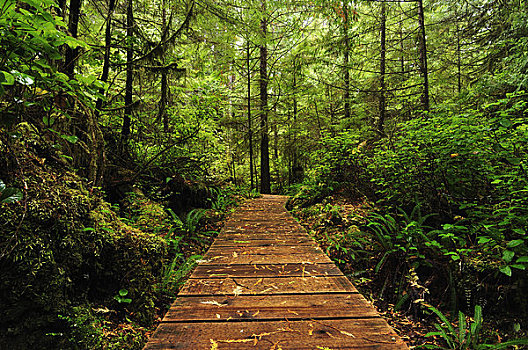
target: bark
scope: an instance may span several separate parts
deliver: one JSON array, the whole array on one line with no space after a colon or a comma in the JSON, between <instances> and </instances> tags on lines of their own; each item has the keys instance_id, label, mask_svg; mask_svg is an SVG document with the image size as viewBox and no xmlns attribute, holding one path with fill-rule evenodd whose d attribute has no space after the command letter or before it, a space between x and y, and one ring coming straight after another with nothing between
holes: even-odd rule
<instances>
[{"instance_id":1,"label":"bark","mask_svg":"<svg viewBox=\"0 0 528 350\"><path fill-rule=\"evenodd\" d=\"M458 94L460 94L462 89L461 68L462 63L461 62L461 51L460 32L460 28L458 22L457 24L456 30L457 40L457 90Z\"/></svg>"},{"instance_id":2,"label":"bark","mask_svg":"<svg viewBox=\"0 0 528 350\"><path fill-rule=\"evenodd\" d=\"M344 72L344 116L347 121L350 117L350 83L349 64L350 46L350 42L348 26L349 17L348 8L347 2L345 1L343 6L344 20L344 24L343 28L344 32L344 56L343 60Z\"/></svg>"},{"instance_id":3,"label":"bark","mask_svg":"<svg viewBox=\"0 0 528 350\"><path fill-rule=\"evenodd\" d=\"M424 15L423 0L418 0L418 10L419 32L419 46L420 64L420 68L423 80L423 88L421 101L423 110L426 111L430 110L429 93L428 68L427 63L427 52L426 39L425 22Z\"/></svg>"},{"instance_id":4,"label":"bark","mask_svg":"<svg viewBox=\"0 0 528 350\"><path fill-rule=\"evenodd\" d=\"M169 126L168 115L166 110L168 98L168 72L164 69L161 73L161 84L160 99L158 109L158 114L157 119L163 122L163 129L165 133L169 133ZM167 33L166 6L166 0L162 0L162 33ZM161 41L166 41L165 34L161 39ZM163 66L165 63L164 57L162 58Z\"/></svg>"},{"instance_id":5,"label":"bark","mask_svg":"<svg viewBox=\"0 0 528 350\"><path fill-rule=\"evenodd\" d=\"M78 36L78 27L80 15L80 12L82 4L82 0L70 0L70 4L68 25L68 29L69 33L72 37L77 38ZM66 46L64 62L62 69L62 71L66 74L72 79L74 75L75 66L79 55L79 48L73 48Z\"/></svg>"},{"instance_id":6,"label":"bark","mask_svg":"<svg viewBox=\"0 0 528 350\"><path fill-rule=\"evenodd\" d=\"M378 121L377 130L381 133L383 133L383 128L386 116L386 84L385 80L386 62L386 3L381 1L380 28L381 49L380 51L381 55L380 60L380 87L379 110L379 117Z\"/></svg>"},{"instance_id":7,"label":"bark","mask_svg":"<svg viewBox=\"0 0 528 350\"><path fill-rule=\"evenodd\" d=\"M106 20L105 37L105 50L103 64L103 69L100 78L101 81L106 82L108 81L108 79L110 68L110 52L112 36L111 33L112 17L115 6L115 0L109 0L109 6ZM103 98L98 98L96 105L96 113L98 114L101 109L103 104ZM102 94L104 93L104 89L101 89L100 92Z\"/></svg>"},{"instance_id":8,"label":"bark","mask_svg":"<svg viewBox=\"0 0 528 350\"><path fill-rule=\"evenodd\" d=\"M252 125L251 104L251 78L250 55L250 43L248 39L246 48L247 52L247 106L248 128L249 155L250 161L249 159L250 167L249 165L250 171L250 188L253 189L254 187L254 175L253 166L254 162L253 145L253 129Z\"/></svg>"},{"instance_id":9,"label":"bark","mask_svg":"<svg viewBox=\"0 0 528 350\"><path fill-rule=\"evenodd\" d=\"M269 159L268 108L268 86L267 63L267 42L266 44L267 35L266 0L261 0L261 4L263 16L261 23L261 28L262 42L260 46L260 111L261 155L261 193L270 194L271 192L270 168Z\"/></svg>"},{"instance_id":10,"label":"bark","mask_svg":"<svg viewBox=\"0 0 528 350\"><path fill-rule=\"evenodd\" d=\"M132 42L134 21L133 16L133 0L128 0L127 5L127 21L126 19L127 27L127 58L126 73L125 96L125 107L121 135L121 142L123 147L127 143L130 133L133 98L133 46Z\"/></svg>"}]
</instances>

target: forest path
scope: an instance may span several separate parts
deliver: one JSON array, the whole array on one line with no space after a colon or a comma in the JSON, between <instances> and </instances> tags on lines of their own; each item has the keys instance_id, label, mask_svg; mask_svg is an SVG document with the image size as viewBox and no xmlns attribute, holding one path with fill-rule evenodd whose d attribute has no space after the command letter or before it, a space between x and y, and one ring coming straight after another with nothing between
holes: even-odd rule
<instances>
[{"instance_id":1,"label":"forest path","mask_svg":"<svg viewBox=\"0 0 528 350\"><path fill-rule=\"evenodd\" d=\"M198 350L235 349L264 349L268 350L307 349L408 349L403 341L323 252L315 242L287 211L284 206L288 197L267 195L260 198L249 201L239 208L226 223L224 228L181 290L177 298L144 349L194 349Z\"/></svg>"}]
</instances>

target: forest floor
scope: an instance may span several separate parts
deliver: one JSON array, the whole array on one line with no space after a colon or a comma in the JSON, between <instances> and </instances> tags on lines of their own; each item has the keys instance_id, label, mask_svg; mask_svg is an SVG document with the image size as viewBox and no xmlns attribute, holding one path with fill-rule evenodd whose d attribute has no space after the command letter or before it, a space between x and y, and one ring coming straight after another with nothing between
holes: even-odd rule
<instances>
[{"instance_id":1,"label":"forest floor","mask_svg":"<svg viewBox=\"0 0 528 350\"><path fill-rule=\"evenodd\" d=\"M319 244L322 248L357 288L376 308L379 314L386 319L389 324L411 348L419 348L425 345L435 348L444 348L446 345L440 337L426 336L430 332L436 332L435 324L440 323L438 318L430 312L424 314L423 310L428 306L424 303L421 307L412 303L398 309L390 296L391 282L387 283L384 277L374 271L379 258L374 247L375 243L367 236L362 236L368 243L362 243L360 249L351 242L349 237L357 237L362 228L366 225L368 215L375 211L375 205L367 200L361 199L353 200L342 197L336 196L327 198L320 203L314 204L303 208L297 207L293 208L292 213L300 223ZM492 343L497 343L522 336L523 332L512 331L512 324L523 321L511 319L505 311L502 315L486 315L484 321L484 328L482 337ZM435 297L435 305L440 305L443 301ZM523 346L508 347L514 349L521 349Z\"/></svg>"},{"instance_id":2,"label":"forest floor","mask_svg":"<svg viewBox=\"0 0 528 350\"><path fill-rule=\"evenodd\" d=\"M375 277L374 266L367 267L361 266L359 271L354 259L347 259L340 249L336 249L336 243L344 233L349 230L351 226L357 227L356 224L364 223L368 213L372 211L373 207L368 201L353 201L343 198L332 198L324 204L318 204L302 209L294 209L293 214L330 257L357 288L376 308L378 312L396 331L409 346L415 346L434 343L430 337L426 337L427 333L436 330L431 319L425 318L420 318L415 315L410 315L403 311L395 311L394 305L379 297L381 286L375 283ZM339 207L339 211L334 210Z\"/></svg>"}]
</instances>

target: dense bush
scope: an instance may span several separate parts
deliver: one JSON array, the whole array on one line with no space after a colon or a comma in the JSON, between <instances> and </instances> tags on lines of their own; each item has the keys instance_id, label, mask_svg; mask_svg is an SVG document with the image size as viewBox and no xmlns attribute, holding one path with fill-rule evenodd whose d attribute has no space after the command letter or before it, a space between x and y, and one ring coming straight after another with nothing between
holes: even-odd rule
<instances>
[{"instance_id":1,"label":"dense bush","mask_svg":"<svg viewBox=\"0 0 528 350\"><path fill-rule=\"evenodd\" d=\"M376 262L374 266L380 277L389 274L385 282L398 280L395 303L407 299L417 287L416 299L422 298L424 289L419 286L426 281L433 282L435 276L443 276L437 292L448 289L453 296L451 305L456 305L455 297L463 307L468 298L477 303L476 290L486 290L482 298L500 298L502 305L517 305L515 310L522 312L528 307L519 293L525 283L528 260L528 240L525 235L528 224L528 181L526 170L528 159L528 128L526 124L527 94L518 91L480 109L460 114L443 111L436 111L400 124L392 136L377 141L361 142L358 135L345 132L324 140L316 161L318 165L297 197L315 197L314 193L320 193L321 184L334 187L338 192L363 196L375 201L382 214L369 216L370 224L362 230L371 234ZM383 266L389 266L389 272L383 272ZM398 270L400 277L394 276Z\"/></svg>"}]
</instances>

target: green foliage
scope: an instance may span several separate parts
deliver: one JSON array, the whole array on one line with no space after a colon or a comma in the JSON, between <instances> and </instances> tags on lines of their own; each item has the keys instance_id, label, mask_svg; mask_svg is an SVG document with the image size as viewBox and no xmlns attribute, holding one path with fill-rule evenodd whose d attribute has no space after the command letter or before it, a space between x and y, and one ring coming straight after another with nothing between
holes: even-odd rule
<instances>
[{"instance_id":1,"label":"green foliage","mask_svg":"<svg viewBox=\"0 0 528 350\"><path fill-rule=\"evenodd\" d=\"M128 290L124 289L120 289L117 295L114 296L114 299L119 303L121 303L130 304L132 301L133 300L127 297L128 293Z\"/></svg>"},{"instance_id":2,"label":"green foliage","mask_svg":"<svg viewBox=\"0 0 528 350\"><path fill-rule=\"evenodd\" d=\"M183 283L185 278L194 268L199 260L202 259L202 255L193 255L186 259L183 259L181 254L177 254L170 264L164 266L161 282L158 288L169 294L175 295Z\"/></svg>"},{"instance_id":3,"label":"green foliage","mask_svg":"<svg viewBox=\"0 0 528 350\"><path fill-rule=\"evenodd\" d=\"M39 97L49 101L60 92L65 92L80 99L89 104L94 96L99 95L98 91L103 85L94 78L90 79L80 74L71 80L64 74L57 71L56 61L62 58L61 51L65 44L71 48L82 47L88 47L85 43L70 36L62 29L67 26L60 17L53 15L57 8L56 2L52 0L37 1L29 0L16 1L12 0L4 0L0 8L0 45L4 53L3 58L0 62L0 96L7 104L3 112L18 113L25 108L32 106L34 98ZM1 122L7 122L9 113L3 113Z\"/></svg>"},{"instance_id":4,"label":"green foliage","mask_svg":"<svg viewBox=\"0 0 528 350\"><path fill-rule=\"evenodd\" d=\"M0 178L0 203L11 203L16 202L22 200L23 196L23 193L20 189L12 187L6 187L6 186L2 180Z\"/></svg>"},{"instance_id":5,"label":"green foliage","mask_svg":"<svg viewBox=\"0 0 528 350\"><path fill-rule=\"evenodd\" d=\"M211 193L213 198L210 198L211 207L213 210L222 212L233 206L236 202L234 195L234 191L228 188L226 189L220 189L212 188ZM248 198L254 198L255 192L247 193Z\"/></svg>"},{"instance_id":6,"label":"green foliage","mask_svg":"<svg viewBox=\"0 0 528 350\"><path fill-rule=\"evenodd\" d=\"M496 344L490 344L482 343L481 337L481 333L483 326L483 322L482 309L480 305L475 305L473 320L468 324L466 316L461 312L458 313L458 327L456 328L446 316L441 311L434 307L430 306L427 308L431 311L439 318L442 323L434 325L438 331L427 333L427 337L437 336L441 337L448 346L440 349L465 350L498 349L507 349L517 345L528 345L528 339L521 339L513 340ZM438 345L426 345L422 348L433 349L438 349Z\"/></svg>"}]
</instances>

